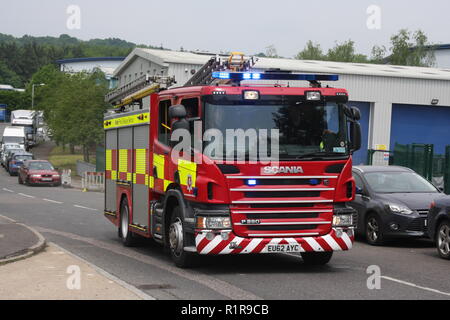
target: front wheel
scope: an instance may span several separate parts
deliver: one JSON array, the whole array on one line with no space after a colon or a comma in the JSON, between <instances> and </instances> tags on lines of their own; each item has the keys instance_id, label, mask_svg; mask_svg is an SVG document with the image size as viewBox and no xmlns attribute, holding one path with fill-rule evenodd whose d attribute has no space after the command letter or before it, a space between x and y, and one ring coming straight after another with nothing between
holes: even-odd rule
<instances>
[{"instance_id":1,"label":"front wheel","mask_svg":"<svg viewBox=\"0 0 450 320\"><path fill-rule=\"evenodd\" d=\"M381 220L380 220L378 216L374 214L370 214L367 218L366 220L365 229L365 233L367 241L370 245L382 245L384 242L384 236L382 232Z\"/></svg>"},{"instance_id":2,"label":"front wheel","mask_svg":"<svg viewBox=\"0 0 450 320\"><path fill-rule=\"evenodd\" d=\"M436 237L436 244L438 252L441 258L446 259L450 259L450 221L444 221L439 225Z\"/></svg>"},{"instance_id":3,"label":"front wheel","mask_svg":"<svg viewBox=\"0 0 450 320\"><path fill-rule=\"evenodd\" d=\"M180 207L176 206L173 210L170 222L168 233L168 238L170 253L172 259L177 267L184 268L188 268L193 266L196 264L198 257L193 253L184 251L184 247L186 246L186 234L183 227L183 219Z\"/></svg>"},{"instance_id":4,"label":"front wheel","mask_svg":"<svg viewBox=\"0 0 450 320\"><path fill-rule=\"evenodd\" d=\"M301 254L304 264L309 265L324 265L328 263L331 260L333 253L332 251L328 251L326 252L305 252L301 253Z\"/></svg>"}]
</instances>

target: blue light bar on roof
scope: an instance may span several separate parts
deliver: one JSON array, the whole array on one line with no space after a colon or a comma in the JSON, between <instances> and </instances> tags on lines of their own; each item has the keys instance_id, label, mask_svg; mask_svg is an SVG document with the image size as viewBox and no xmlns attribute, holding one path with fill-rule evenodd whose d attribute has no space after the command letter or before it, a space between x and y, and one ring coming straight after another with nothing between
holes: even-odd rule
<instances>
[{"instance_id":1,"label":"blue light bar on roof","mask_svg":"<svg viewBox=\"0 0 450 320\"><path fill-rule=\"evenodd\" d=\"M278 73L277 72L263 73L237 72L230 72L221 71L212 73L212 78L219 79L228 79L240 81L245 80L295 80L318 81L338 81L340 76L336 75L314 74L306 74L286 73L282 72Z\"/></svg>"}]
</instances>

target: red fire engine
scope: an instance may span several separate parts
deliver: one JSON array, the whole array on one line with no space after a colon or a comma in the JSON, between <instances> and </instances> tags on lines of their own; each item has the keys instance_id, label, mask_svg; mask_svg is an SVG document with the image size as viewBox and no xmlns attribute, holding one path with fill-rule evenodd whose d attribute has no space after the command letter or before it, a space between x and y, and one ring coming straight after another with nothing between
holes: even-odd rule
<instances>
[{"instance_id":1,"label":"red fire engine","mask_svg":"<svg viewBox=\"0 0 450 320\"><path fill-rule=\"evenodd\" d=\"M278 70L256 71L251 68L254 61L235 54L228 59L213 58L204 66L182 87L166 89L175 82L171 77L145 77L109 93L105 99L116 106L104 117L106 156L105 215L117 228L124 245L132 246L138 236L152 238L168 248L175 265L184 268L193 264L198 254L203 255L299 252L306 264L326 264L334 251L351 249L354 238L355 211L346 204L354 198L355 186L351 171L352 153L360 148L359 109L347 107L348 95L346 90L321 86L321 81L338 81L337 75L297 74ZM225 135L227 130L278 130L276 163L268 163L259 156L251 162L247 143L243 147L223 142L224 152L205 153L212 139L193 146L177 160L172 157L175 144L173 136L176 129L184 130L194 136L195 140L210 130ZM307 80L310 85L303 87L292 87L289 82ZM239 154L244 161L236 161Z\"/></svg>"}]
</instances>

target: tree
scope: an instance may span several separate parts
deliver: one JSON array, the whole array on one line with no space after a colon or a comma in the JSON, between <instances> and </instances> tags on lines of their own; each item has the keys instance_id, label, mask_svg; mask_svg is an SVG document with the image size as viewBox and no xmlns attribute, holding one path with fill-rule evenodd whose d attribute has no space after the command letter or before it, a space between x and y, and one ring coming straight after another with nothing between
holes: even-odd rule
<instances>
[{"instance_id":1,"label":"tree","mask_svg":"<svg viewBox=\"0 0 450 320\"><path fill-rule=\"evenodd\" d=\"M367 57L362 54L355 54L354 41L349 40L341 44L336 43L335 47L328 50L327 56L327 60L331 61L342 62L353 62L364 63L368 61Z\"/></svg>"},{"instance_id":2,"label":"tree","mask_svg":"<svg viewBox=\"0 0 450 320\"><path fill-rule=\"evenodd\" d=\"M376 45L372 48L370 62L373 63L378 64L382 64L384 61L386 54L386 50L385 46L380 46Z\"/></svg>"},{"instance_id":3,"label":"tree","mask_svg":"<svg viewBox=\"0 0 450 320\"><path fill-rule=\"evenodd\" d=\"M265 56L269 58L280 58L274 45L270 45L266 47Z\"/></svg>"},{"instance_id":4,"label":"tree","mask_svg":"<svg viewBox=\"0 0 450 320\"><path fill-rule=\"evenodd\" d=\"M44 110L44 114L45 120L52 132L53 139L60 144L74 146L78 145L83 147L84 160L89 162L89 149L97 143L101 142L103 138L103 130L102 125L104 112L106 112L108 106L104 101L104 97L107 91L108 86L104 74L100 71L96 71L92 73L83 72L72 75L59 72L50 66L46 66L33 76L33 80L45 80L46 86L42 88L41 97L37 103L36 109Z\"/></svg>"},{"instance_id":5,"label":"tree","mask_svg":"<svg viewBox=\"0 0 450 320\"><path fill-rule=\"evenodd\" d=\"M306 45L304 49L297 54L295 58L297 59L304 60L326 60L326 58L323 53L320 45L319 44L315 44L310 40L309 40Z\"/></svg>"},{"instance_id":6,"label":"tree","mask_svg":"<svg viewBox=\"0 0 450 320\"><path fill-rule=\"evenodd\" d=\"M413 33L405 29L401 29L399 32L391 37L391 50L392 54L388 57L389 63L395 65L416 66L429 67L433 66L435 62L434 52L431 45L430 47L427 37L422 30L418 30Z\"/></svg>"}]
</instances>

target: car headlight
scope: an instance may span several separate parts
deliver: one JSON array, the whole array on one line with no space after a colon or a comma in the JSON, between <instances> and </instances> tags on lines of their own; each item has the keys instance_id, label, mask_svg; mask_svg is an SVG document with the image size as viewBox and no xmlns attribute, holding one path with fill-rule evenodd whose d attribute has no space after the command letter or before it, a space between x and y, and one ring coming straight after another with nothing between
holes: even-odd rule
<instances>
[{"instance_id":1,"label":"car headlight","mask_svg":"<svg viewBox=\"0 0 450 320\"><path fill-rule=\"evenodd\" d=\"M196 221L196 228L199 229L230 229L231 227L231 221L229 217L209 217L197 216Z\"/></svg>"},{"instance_id":2,"label":"car headlight","mask_svg":"<svg viewBox=\"0 0 450 320\"><path fill-rule=\"evenodd\" d=\"M40 175L31 175L32 178L39 178L42 176Z\"/></svg>"},{"instance_id":3,"label":"car headlight","mask_svg":"<svg viewBox=\"0 0 450 320\"><path fill-rule=\"evenodd\" d=\"M340 214L338 215L333 215L333 227L348 227L353 225L353 215L351 214Z\"/></svg>"},{"instance_id":4,"label":"car headlight","mask_svg":"<svg viewBox=\"0 0 450 320\"><path fill-rule=\"evenodd\" d=\"M398 204L388 204L388 206L391 212L405 214L410 214L414 212L409 208L406 206Z\"/></svg>"}]
</instances>

